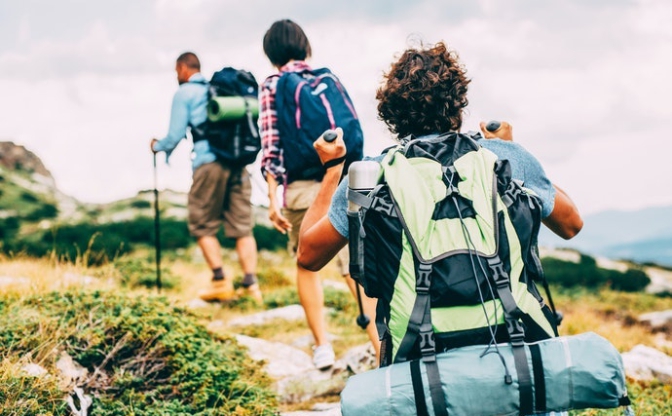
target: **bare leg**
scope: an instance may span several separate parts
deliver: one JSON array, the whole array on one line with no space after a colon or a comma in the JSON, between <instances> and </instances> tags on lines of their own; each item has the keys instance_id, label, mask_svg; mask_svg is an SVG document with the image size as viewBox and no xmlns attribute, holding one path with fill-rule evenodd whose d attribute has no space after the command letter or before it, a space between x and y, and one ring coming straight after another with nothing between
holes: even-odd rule
<instances>
[{"instance_id":1,"label":"bare leg","mask_svg":"<svg viewBox=\"0 0 672 416\"><path fill-rule=\"evenodd\" d=\"M299 299L307 317L307 323L314 337L316 346L324 345L328 343L326 336L326 326L323 313L324 309L324 298L322 286L317 273L309 271L297 265L297 282Z\"/></svg>"},{"instance_id":2,"label":"bare leg","mask_svg":"<svg viewBox=\"0 0 672 416\"><path fill-rule=\"evenodd\" d=\"M212 269L216 269L222 267L223 263L221 257L221 247L218 240L215 236L204 236L197 239L197 242L203 253L205 259L211 270Z\"/></svg>"},{"instance_id":3,"label":"bare leg","mask_svg":"<svg viewBox=\"0 0 672 416\"><path fill-rule=\"evenodd\" d=\"M365 314L370 318L370 322L366 329L367 333L376 353L377 362L379 362L380 354L380 344L379 335L375 323L377 299L369 298L364 292L363 288L360 288L363 309ZM348 275L344 276L347 284L356 300L357 297L356 282Z\"/></svg>"},{"instance_id":4,"label":"bare leg","mask_svg":"<svg viewBox=\"0 0 672 416\"><path fill-rule=\"evenodd\" d=\"M256 241L252 235L241 237L236 240L236 249L241 267L244 274L256 274L257 262L257 248Z\"/></svg>"}]
</instances>

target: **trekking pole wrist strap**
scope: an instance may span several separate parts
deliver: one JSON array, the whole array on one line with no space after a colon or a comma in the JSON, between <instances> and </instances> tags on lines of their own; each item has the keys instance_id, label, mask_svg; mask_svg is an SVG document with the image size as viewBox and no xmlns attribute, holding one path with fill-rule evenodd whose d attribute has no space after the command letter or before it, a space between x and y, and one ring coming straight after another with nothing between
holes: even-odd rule
<instances>
[{"instance_id":1,"label":"trekking pole wrist strap","mask_svg":"<svg viewBox=\"0 0 672 416\"><path fill-rule=\"evenodd\" d=\"M336 159L330 160L324 163L323 166L326 169L333 168L331 167L337 166L341 164L346 160L346 156L342 156L342 157Z\"/></svg>"}]
</instances>

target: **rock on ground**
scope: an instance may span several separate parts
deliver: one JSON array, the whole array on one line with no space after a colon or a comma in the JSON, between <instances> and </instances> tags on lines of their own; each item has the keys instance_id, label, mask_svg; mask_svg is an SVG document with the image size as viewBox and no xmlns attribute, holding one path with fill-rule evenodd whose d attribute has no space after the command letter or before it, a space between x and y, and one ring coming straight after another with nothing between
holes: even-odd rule
<instances>
[{"instance_id":1,"label":"rock on ground","mask_svg":"<svg viewBox=\"0 0 672 416\"><path fill-rule=\"evenodd\" d=\"M663 383L672 385L672 358L664 353L653 348L642 345L636 345L630 352L622 353L626 374L630 377L639 380L650 380L657 379Z\"/></svg>"},{"instance_id":2,"label":"rock on ground","mask_svg":"<svg viewBox=\"0 0 672 416\"><path fill-rule=\"evenodd\" d=\"M286 412L281 414L281 416L341 416L340 403L316 403L310 411L306 411Z\"/></svg>"},{"instance_id":3,"label":"rock on ground","mask_svg":"<svg viewBox=\"0 0 672 416\"><path fill-rule=\"evenodd\" d=\"M238 326L261 325L277 319L287 320L288 321L305 320L305 314L301 305L290 305L285 307L277 308L233 319L227 323L231 326ZM333 312L333 308L325 308L325 315Z\"/></svg>"},{"instance_id":4,"label":"rock on ground","mask_svg":"<svg viewBox=\"0 0 672 416\"><path fill-rule=\"evenodd\" d=\"M659 268L651 267L646 267L644 270L649 277L651 282L645 289L646 292L655 294L660 293L672 293L672 271L664 270Z\"/></svg>"},{"instance_id":5,"label":"rock on ground","mask_svg":"<svg viewBox=\"0 0 672 416\"><path fill-rule=\"evenodd\" d=\"M643 314L639 316L638 320L643 323L650 325L654 329L662 329L669 326L672 327L672 310L665 310L667 311L654 312Z\"/></svg>"},{"instance_id":6,"label":"rock on ground","mask_svg":"<svg viewBox=\"0 0 672 416\"><path fill-rule=\"evenodd\" d=\"M263 340L242 335L236 335L237 341L248 348L250 358L265 361L264 369L275 381L275 388L281 403L298 403L329 395L336 395L342 391L349 376L356 371L361 371L370 363L372 354L369 344L357 347L345 354L343 359L337 360L333 368L323 371L317 370L314 366L310 355L299 349L282 343ZM325 413L329 416L333 413Z\"/></svg>"}]
</instances>

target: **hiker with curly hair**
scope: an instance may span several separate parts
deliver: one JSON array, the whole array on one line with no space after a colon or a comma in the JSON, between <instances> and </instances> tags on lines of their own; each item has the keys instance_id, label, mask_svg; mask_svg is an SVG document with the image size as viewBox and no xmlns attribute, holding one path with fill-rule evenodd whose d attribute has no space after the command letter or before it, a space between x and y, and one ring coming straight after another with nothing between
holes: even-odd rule
<instances>
[{"instance_id":1,"label":"hiker with curly hair","mask_svg":"<svg viewBox=\"0 0 672 416\"><path fill-rule=\"evenodd\" d=\"M412 48L404 51L385 76L385 83L376 91L379 118L386 123L390 131L400 139L412 134L418 138L432 138L446 132L459 132L462 126L464 108L468 106L467 90L471 81L466 75L466 70L460 62L456 53L448 49L442 41L429 48ZM339 182L343 170L335 167L327 171L314 204L309 208L301 228L298 255L299 264L309 270L318 269L328 262L338 250L347 244L349 236L347 214L346 181ZM504 139L498 138L496 134L486 133L486 139L477 142L483 147L492 151L501 159L507 159L511 162L513 178L524 181L525 185L541 198L543 223L556 234L565 239L573 238L582 228L583 222L577 208L567 194L551 183L537 159L520 145L514 143L509 130ZM323 163L338 159L345 154L346 149L340 137L336 141L329 143L320 138L315 145Z\"/></svg>"},{"instance_id":2,"label":"hiker with curly hair","mask_svg":"<svg viewBox=\"0 0 672 416\"><path fill-rule=\"evenodd\" d=\"M510 134L502 134L506 141L489 134L487 139L474 141L474 136L458 135L462 127L463 113L468 104L467 93L470 80L456 53L448 49L444 43L440 42L428 48L411 48L404 51L385 76L383 84L377 91L378 109L379 118L386 123L392 133L403 143L431 141L431 147L418 146L413 149L431 149L432 153L426 155L435 163L448 157L440 154L444 148L447 155L457 151L457 142L468 143L463 146L477 149L483 148L497 156L500 160L507 159L511 168L510 178L524 182L524 186L538 196L540 203L540 215L545 225L565 239L571 238L579 232L583 224L576 207L566 194L551 183L539 162L519 144L513 142ZM386 218L396 218L395 225L401 220L404 228L395 235L386 235L393 229L382 221L393 223L392 219L384 220L374 215L379 226L381 235L373 237L376 243L387 247L372 247L372 252L367 252L365 247L361 253L362 257L374 262L366 272L379 275L367 277L369 286L366 294L376 294L378 299L378 323L382 327L383 350L391 349L392 353L383 354L382 366L393 362L415 361L421 349L423 360L426 355L435 358L426 366L435 414L446 414L441 408L442 395L435 354L449 349L467 345L483 345L507 341L514 336L508 330L497 333L485 312L486 326L468 329L438 330L431 315L441 307L434 309L433 302L449 300L434 297L439 289L434 284L448 285L451 268L442 263L442 271L434 270L434 260L422 260L429 263L417 264L419 254L406 254L412 257L411 261L406 261L402 272L401 259L379 258L398 253L403 257L409 245L406 241L414 236L408 225L402 221L402 210L394 200L392 209L378 208L377 204L387 199L376 196L359 205L371 202L367 208L375 213L383 212ZM301 266L309 270L319 269L349 242L350 234L348 214L347 180L339 183L344 168L342 164L327 170L316 199L307 212L300 231L298 261ZM465 160L481 163L482 159L474 158L470 159L465 156L459 168L455 165L440 167L454 169L452 177L445 171L446 200L454 202L453 208L462 226L462 234L467 232L462 213L475 212L472 201L462 196L460 191L453 182L454 173L464 168ZM338 131L338 138L331 143L321 139L314 143L322 163L331 166L345 154L346 150L342 137L342 131ZM455 278L473 276L466 266L469 260L441 254L449 247L436 247L437 263L442 259L453 262ZM411 166L405 156L400 157L404 162L397 162L394 153L372 159L383 163L389 166L396 164L397 170L385 168L385 175L391 172L401 175L399 166ZM521 405L531 403L531 384L520 381ZM362 229L367 229L367 240L371 232L376 232L375 225L365 226L366 222L359 216L359 241L363 243ZM432 217L439 215L433 226L438 227L439 219L450 219L448 211L439 211L440 204L436 203ZM399 193L427 197L435 197L427 187L427 191ZM450 245L450 239L460 239L461 235L446 235L444 240L427 238L431 241L442 241ZM467 256L472 260L473 275L478 279L478 273L473 265L475 250L470 249ZM409 204L416 206L427 206L427 201L405 200ZM428 342L419 336L429 332L432 336ZM417 178L423 178L409 168L408 173ZM417 302L422 297L428 297L431 291L431 300ZM424 219L411 218L410 222L417 221L425 225ZM500 259L500 253L495 251L492 260ZM423 265L430 270L423 279ZM540 337L549 337L551 333L542 331ZM452 327L444 321L441 328ZM414 246L408 249L417 252L419 247ZM427 173L426 181L435 180ZM465 308L473 306L467 304L456 306ZM474 165L474 171L480 170L480 165ZM516 367L521 363L522 359L516 359ZM408 334L412 335L409 342L405 342ZM476 228L480 235L486 230ZM387 184L393 178L384 177ZM475 222L470 222L471 227L478 227ZM394 285L392 289L382 287L386 285ZM460 197L462 202L462 208L457 204ZM543 319L547 319L545 315L535 314ZM536 243L536 235L529 240ZM411 334L411 320L415 326ZM529 225L529 230L534 230L531 221ZM507 300L505 308L512 306ZM420 209L411 213L426 212ZM511 133L507 126L504 133ZM447 226L441 230L451 230ZM485 303L481 295L480 303ZM517 307L512 297L513 307ZM403 149L397 149L403 155ZM391 192L389 186L385 192Z\"/></svg>"}]
</instances>

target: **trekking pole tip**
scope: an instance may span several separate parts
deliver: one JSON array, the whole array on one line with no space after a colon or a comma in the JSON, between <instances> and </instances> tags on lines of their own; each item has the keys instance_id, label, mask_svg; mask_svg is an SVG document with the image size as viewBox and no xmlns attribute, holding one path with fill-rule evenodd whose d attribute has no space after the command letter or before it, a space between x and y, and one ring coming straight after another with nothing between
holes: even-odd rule
<instances>
[{"instance_id":1,"label":"trekking pole tip","mask_svg":"<svg viewBox=\"0 0 672 416\"><path fill-rule=\"evenodd\" d=\"M370 318L365 314L360 314L357 318L356 322L362 329L366 329L368 326L370 322Z\"/></svg>"}]
</instances>

